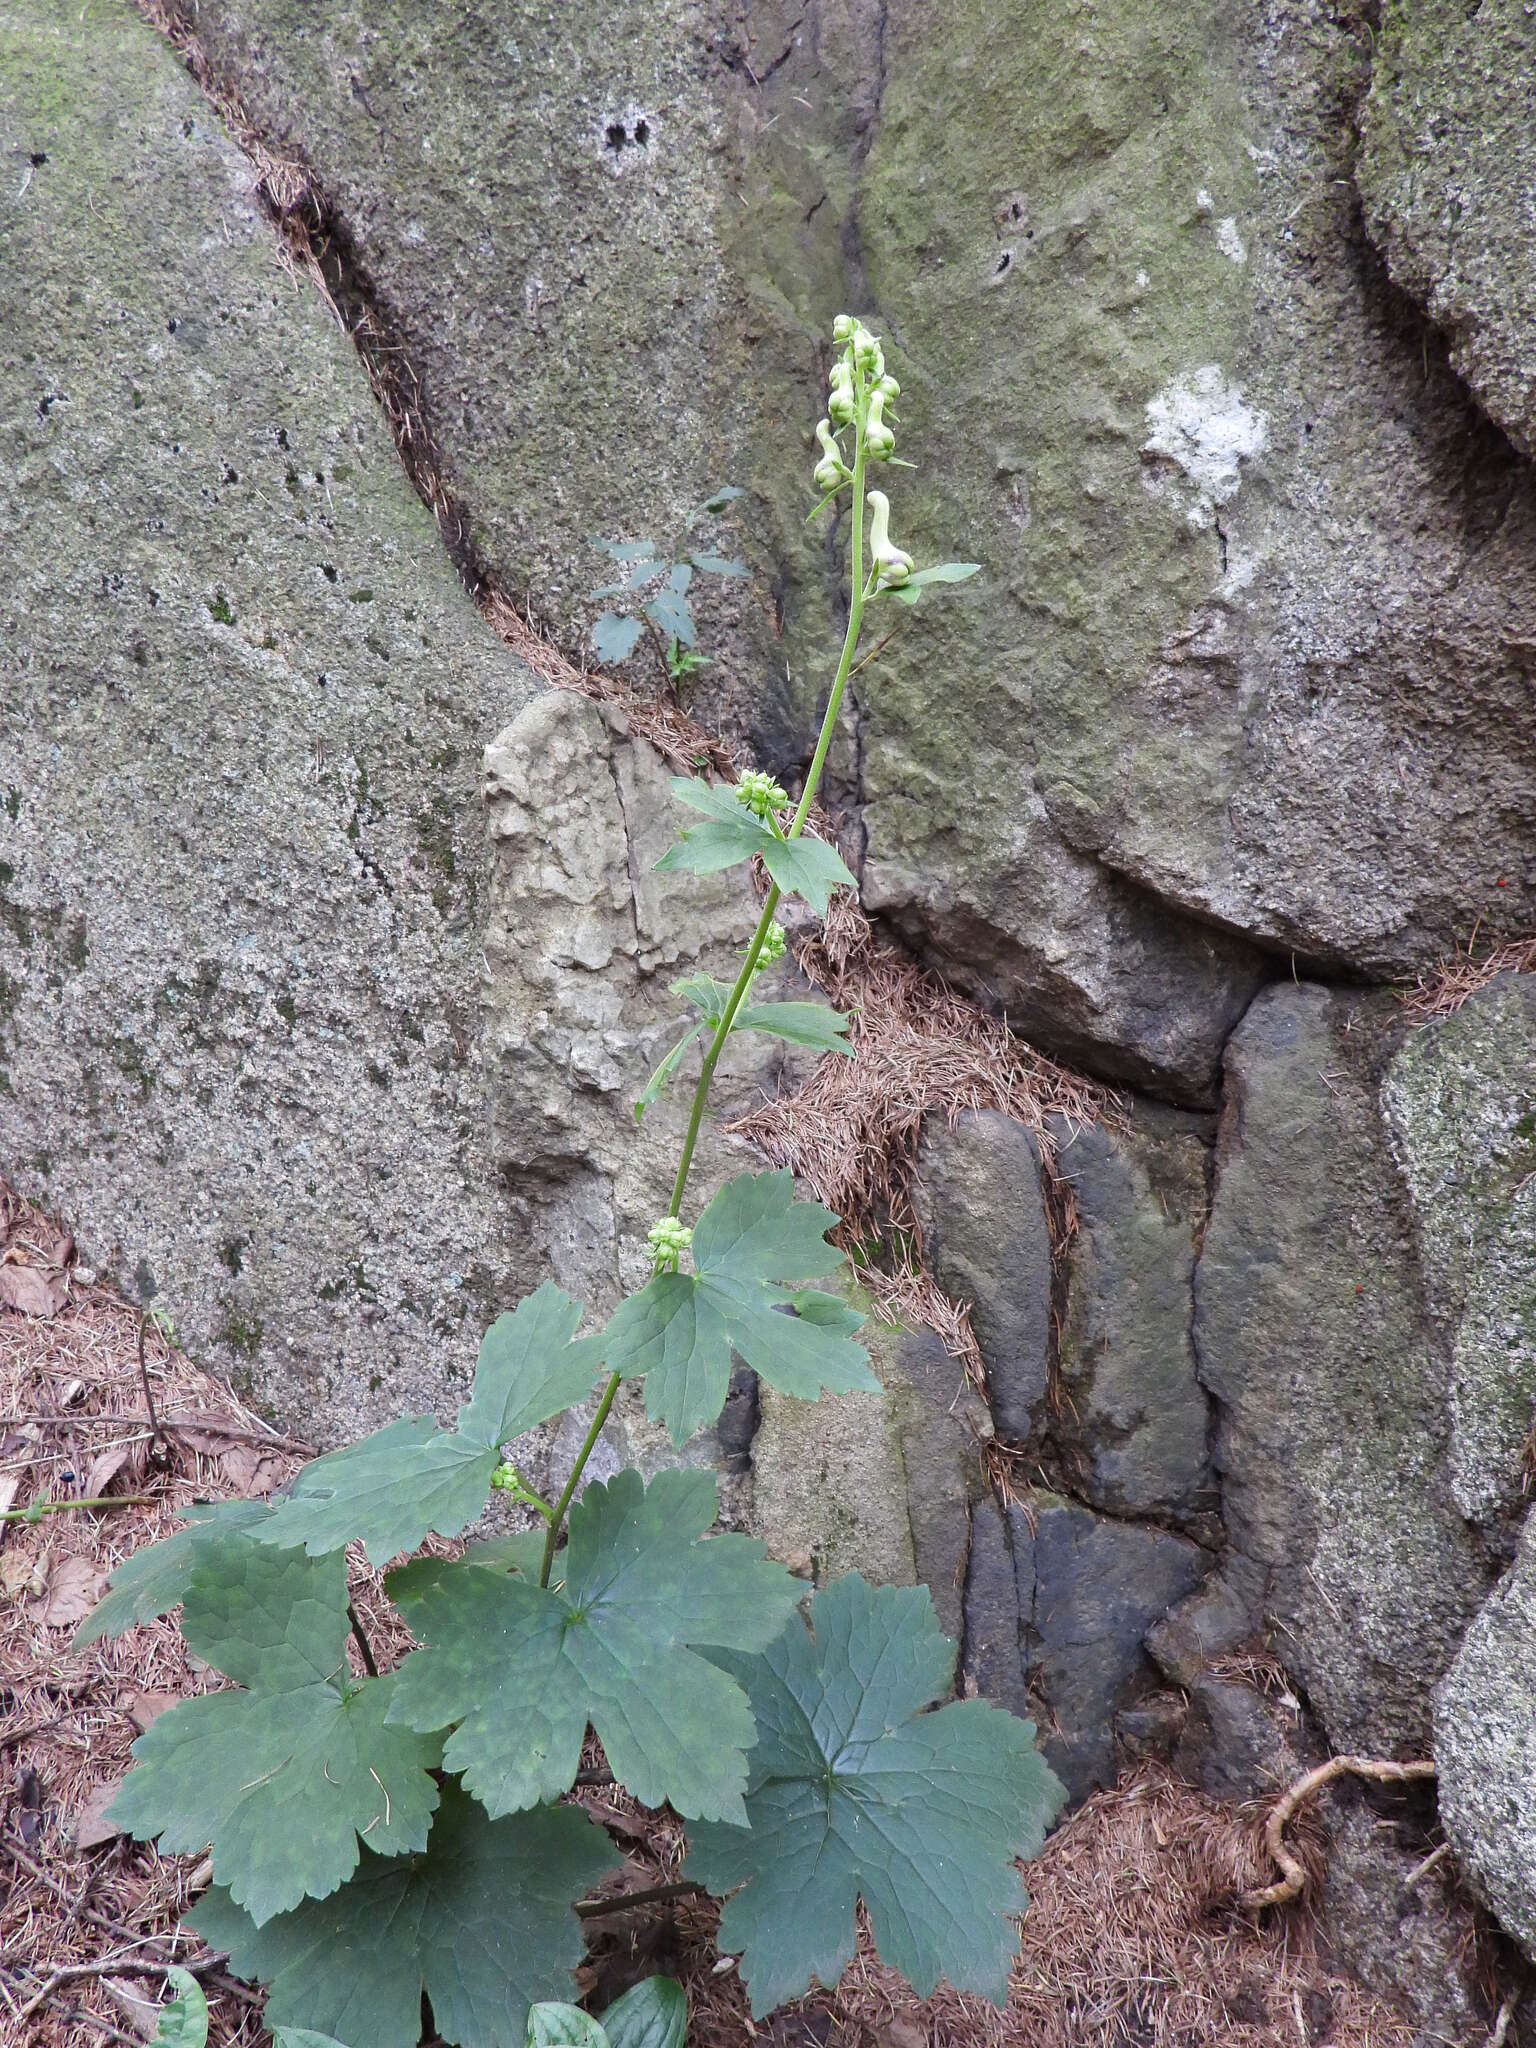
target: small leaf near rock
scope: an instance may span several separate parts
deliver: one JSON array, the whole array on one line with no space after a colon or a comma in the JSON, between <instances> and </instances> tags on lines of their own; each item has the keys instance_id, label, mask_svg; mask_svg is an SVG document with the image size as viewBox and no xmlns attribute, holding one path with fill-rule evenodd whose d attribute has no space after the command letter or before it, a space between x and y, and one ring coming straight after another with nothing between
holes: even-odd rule
<instances>
[{"instance_id":1,"label":"small leaf near rock","mask_svg":"<svg viewBox=\"0 0 1536 2048\"><path fill-rule=\"evenodd\" d=\"M37 1319L50 1319L58 1314L68 1297L68 1277L60 1269L8 1262L0 1265L0 1304Z\"/></svg>"},{"instance_id":2,"label":"small leaf near rock","mask_svg":"<svg viewBox=\"0 0 1536 2048\"><path fill-rule=\"evenodd\" d=\"M51 1569L44 1592L32 1607L33 1617L49 1627L71 1627L80 1622L92 1611L106 1582L106 1574L90 1557L73 1556L60 1559Z\"/></svg>"},{"instance_id":3,"label":"small leaf near rock","mask_svg":"<svg viewBox=\"0 0 1536 2048\"><path fill-rule=\"evenodd\" d=\"M107 1818L107 1811L116 1797L121 1783L119 1778L94 1787L76 1814L71 1831L76 1849L86 1850L116 1839L122 1830Z\"/></svg>"}]
</instances>

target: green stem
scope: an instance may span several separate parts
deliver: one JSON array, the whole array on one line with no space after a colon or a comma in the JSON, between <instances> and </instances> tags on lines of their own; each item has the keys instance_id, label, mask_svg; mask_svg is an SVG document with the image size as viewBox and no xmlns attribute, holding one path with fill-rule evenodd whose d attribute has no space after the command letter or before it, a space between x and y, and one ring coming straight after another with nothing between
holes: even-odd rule
<instances>
[{"instance_id":1,"label":"green stem","mask_svg":"<svg viewBox=\"0 0 1536 2048\"><path fill-rule=\"evenodd\" d=\"M539 1583L541 1587L547 1587L556 1551L560 1530L583 1471L610 1412L622 1378L616 1373L610 1376L589 1429L578 1453L570 1475L559 1497L548 1526L542 1559Z\"/></svg>"},{"instance_id":2,"label":"green stem","mask_svg":"<svg viewBox=\"0 0 1536 2048\"><path fill-rule=\"evenodd\" d=\"M866 597L863 558L866 451L863 426L865 392L863 375L857 371L858 419L852 480L852 517L849 615L842 651L803 792L786 838L800 836L811 810L827 756L860 633ZM667 1213L679 1217L715 1070L739 1011L755 980L759 959L781 897L777 884L771 884L742 966L703 1059ZM564 1518L617 1394L621 1376L611 1375L548 1527L539 1584L547 1587Z\"/></svg>"},{"instance_id":3,"label":"green stem","mask_svg":"<svg viewBox=\"0 0 1536 2048\"><path fill-rule=\"evenodd\" d=\"M17 1521L36 1523L46 1515L84 1509L90 1510L156 1506L163 1504L150 1497L119 1496L86 1498L56 1501L38 1501L23 1509L11 1509L0 1515L0 1521L8 1522Z\"/></svg>"}]
</instances>

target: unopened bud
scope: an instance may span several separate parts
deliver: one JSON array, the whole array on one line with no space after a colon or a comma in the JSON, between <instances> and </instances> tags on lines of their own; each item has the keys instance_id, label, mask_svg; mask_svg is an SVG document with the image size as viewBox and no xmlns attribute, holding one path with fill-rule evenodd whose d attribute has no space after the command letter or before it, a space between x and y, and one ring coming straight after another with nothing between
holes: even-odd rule
<instances>
[{"instance_id":1,"label":"unopened bud","mask_svg":"<svg viewBox=\"0 0 1536 2048\"><path fill-rule=\"evenodd\" d=\"M839 345L845 344L852 338L856 323L852 316L841 314L834 319L833 328L833 340Z\"/></svg>"},{"instance_id":2,"label":"unopened bud","mask_svg":"<svg viewBox=\"0 0 1536 2048\"><path fill-rule=\"evenodd\" d=\"M894 450L894 433L884 422L882 417L885 397L882 385L877 385L870 398L867 411L866 446L869 456L876 461L888 460Z\"/></svg>"},{"instance_id":3,"label":"unopened bud","mask_svg":"<svg viewBox=\"0 0 1536 2048\"><path fill-rule=\"evenodd\" d=\"M676 1216L669 1215L657 1220L648 1233L647 1242L651 1252L654 1273L676 1272L681 1254L691 1246L692 1232L690 1228L682 1225Z\"/></svg>"},{"instance_id":4,"label":"unopened bud","mask_svg":"<svg viewBox=\"0 0 1536 2048\"><path fill-rule=\"evenodd\" d=\"M815 467L813 478L816 489L823 493L834 492L847 477L849 473L831 429L830 421L824 418L817 424L816 433L823 451L823 458Z\"/></svg>"},{"instance_id":5,"label":"unopened bud","mask_svg":"<svg viewBox=\"0 0 1536 2048\"><path fill-rule=\"evenodd\" d=\"M876 570L875 590L880 590L900 587L909 581L913 565L912 557L893 543L889 536L889 500L883 492L873 489L867 496L871 511L870 534L871 551Z\"/></svg>"},{"instance_id":6,"label":"unopened bud","mask_svg":"<svg viewBox=\"0 0 1536 2048\"><path fill-rule=\"evenodd\" d=\"M782 808L788 801L787 792L775 782L772 776L760 771L748 770L741 773L734 791L736 801L759 818L766 818L770 811Z\"/></svg>"},{"instance_id":7,"label":"unopened bud","mask_svg":"<svg viewBox=\"0 0 1536 2048\"><path fill-rule=\"evenodd\" d=\"M786 950L786 934L782 925L775 921L770 923L758 956L759 968L771 965L783 957Z\"/></svg>"}]
</instances>

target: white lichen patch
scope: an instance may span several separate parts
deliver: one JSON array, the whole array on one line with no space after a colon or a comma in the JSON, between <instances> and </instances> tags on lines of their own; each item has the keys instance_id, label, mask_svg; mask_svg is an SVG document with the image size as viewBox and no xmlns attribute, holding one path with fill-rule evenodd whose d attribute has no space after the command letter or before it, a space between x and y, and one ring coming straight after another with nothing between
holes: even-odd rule
<instances>
[{"instance_id":1,"label":"white lichen patch","mask_svg":"<svg viewBox=\"0 0 1536 2048\"><path fill-rule=\"evenodd\" d=\"M1218 364L1207 364L1171 382L1146 404L1148 436L1141 449L1146 487L1156 495L1176 495L1192 527L1205 528L1212 524L1216 509L1234 497L1241 479L1240 464L1264 451L1268 441L1266 415L1245 404L1239 387L1227 379Z\"/></svg>"},{"instance_id":2,"label":"white lichen patch","mask_svg":"<svg viewBox=\"0 0 1536 2048\"><path fill-rule=\"evenodd\" d=\"M1246 262L1247 250L1235 218L1228 216L1217 221L1214 231L1214 237L1218 250L1235 264L1241 265Z\"/></svg>"}]
</instances>

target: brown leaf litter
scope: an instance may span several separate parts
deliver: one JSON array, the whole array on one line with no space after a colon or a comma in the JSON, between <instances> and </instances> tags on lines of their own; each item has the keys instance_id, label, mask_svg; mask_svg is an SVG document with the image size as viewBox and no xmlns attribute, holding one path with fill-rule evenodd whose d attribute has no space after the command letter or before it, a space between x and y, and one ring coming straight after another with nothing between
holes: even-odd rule
<instances>
[{"instance_id":1,"label":"brown leaf litter","mask_svg":"<svg viewBox=\"0 0 1536 2048\"><path fill-rule=\"evenodd\" d=\"M1455 1013L1470 998L1502 973L1536 974L1536 937L1502 944L1479 957L1474 954L1475 932L1465 955L1459 953L1441 962L1431 973L1421 974L1416 985L1404 995L1406 1007L1417 1020L1426 1021Z\"/></svg>"}]
</instances>

